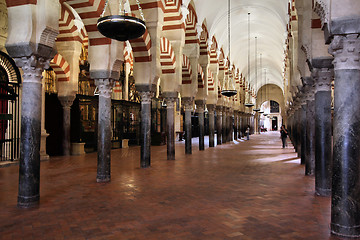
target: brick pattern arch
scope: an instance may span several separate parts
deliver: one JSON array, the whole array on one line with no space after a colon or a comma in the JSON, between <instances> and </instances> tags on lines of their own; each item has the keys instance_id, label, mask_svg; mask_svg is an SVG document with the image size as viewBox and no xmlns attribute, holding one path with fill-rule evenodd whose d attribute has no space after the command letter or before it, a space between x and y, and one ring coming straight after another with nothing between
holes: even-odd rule
<instances>
[{"instance_id":1,"label":"brick pattern arch","mask_svg":"<svg viewBox=\"0 0 360 240\"><path fill-rule=\"evenodd\" d=\"M191 84L192 82L191 75L192 77L192 70L189 58L185 55L183 55L182 64L182 84Z\"/></svg>"},{"instance_id":2,"label":"brick pattern arch","mask_svg":"<svg viewBox=\"0 0 360 240\"><path fill-rule=\"evenodd\" d=\"M214 35L212 38L212 45L210 47L210 53L209 51L210 59L210 64L215 64L219 63L217 51L218 47L218 44L216 39Z\"/></svg>"},{"instance_id":3,"label":"brick pattern arch","mask_svg":"<svg viewBox=\"0 0 360 240\"><path fill-rule=\"evenodd\" d=\"M185 21L185 44L194 44L199 43L199 40L197 36L196 23L197 25L197 17L196 12L192 4L189 4L188 8L189 12Z\"/></svg>"},{"instance_id":4,"label":"brick pattern arch","mask_svg":"<svg viewBox=\"0 0 360 240\"><path fill-rule=\"evenodd\" d=\"M212 72L209 68L208 70L208 91L211 92L215 92L215 86L214 77Z\"/></svg>"},{"instance_id":5,"label":"brick pattern arch","mask_svg":"<svg viewBox=\"0 0 360 240\"><path fill-rule=\"evenodd\" d=\"M160 62L162 70L162 74L171 74L175 73L175 60L176 60L174 52L170 42L167 38L163 37L160 40Z\"/></svg>"},{"instance_id":6,"label":"brick pattern arch","mask_svg":"<svg viewBox=\"0 0 360 240\"><path fill-rule=\"evenodd\" d=\"M165 0L164 19L163 31L175 30L180 29L184 29L185 31L185 25L183 21L182 20L183 16L181 10L181 5L182 1L180 0Z\"/></svg>"},{"instance_id":7,"label":"brick pattern arch","mask_svg":"<svg viewBox=\"0 0 360 240\"><path fill-rule=\"evenodd\" d=\"M224 61L225 59L223 50L221 47L220 51L219 60L218 58L219 65L219 69L220 71L224 71L225 69L225 61Z\"/></svg>"},{"instance_id":8,"label":"brick pattern arch","mask_svg":"<svg viewBox=\"0 0 360 240\"><path fill-rule=\"evenodd\" d=\"M70 81L69 77L70 75L70 66L66 60L59 54L58 54L50 61L50 65L54 71L57 77L57 80L60 81Z\"/></svg>"},{"instance_id":9,"label":"brick pattern arch","mask_svg":"<svg viewBox=\"0 0 360 240\"><path fill-rule=\"evenodd\" d=\"M204 56L209 55L208 46L208 42L209 34L207 28L206 23L203 23L202 26L202 30L199 41L200 47L200 55Z\"/></svg>"},{"instance_id":10,"label":"brick pattern arch","mask_svg":"<svg viewBox=\"0 0 360 240\"><path fill-rule=\"evenodd\" d=\"M203 89L205 85L204 82L204 73L202 67L201 68L200 64L198 64L198 89Z\"/></svg>"},{"instance_id":11,"label":"brick pattern arch","mask_svg":"<svg viewBox=\"0 0 360 240\"><path fill-rule=\"evenodd\" d=\"M134 61L137 62L151 62L152 60L152 56L150 52L151 46L151 41L150 36L147 30L147 28L144 34L144 35L139 38L135 39L129 41L132 47L133 52L134 56Z\"/></svg>"}]
</instances>

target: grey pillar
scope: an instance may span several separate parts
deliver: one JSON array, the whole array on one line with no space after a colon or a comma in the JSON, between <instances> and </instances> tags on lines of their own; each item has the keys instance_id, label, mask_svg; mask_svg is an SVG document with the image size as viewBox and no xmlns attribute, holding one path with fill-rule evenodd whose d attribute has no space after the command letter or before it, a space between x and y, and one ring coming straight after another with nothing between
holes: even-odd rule
<instances>
[{"instance_id":1,"label":"grey pillar","mask_svg":"<svg viewBox=\"0 0 360 240\"><path fill-rule=\"evenodd\" d=\"M240 140L243 136L243 131L242 133L243 129L243 113L241 112L239 112L239 131L238 129L239 135Z\"/></svg>"},{"instance_id":2,"label":"grey pillar","mask_svg":"<svg viewBox=\"0 0 360 240\"><path fill-rule=\"evenodd\" d=\"M191 143L192 135L192 131L191 116L193 104L193 100L191 98L185 97L183 98L182 99L182 104L184 105L185 113L185 154L192 154L192 141Z\"/></svg>"},{"instance_id":3,"label":"grey pillar","mask_svg":"<svg viewBox=\"0 0 360 240\"><path fill-rule=\"evenodd\" d=\"M144 87L136 86L139 92L141 99L141 130L140 143L141 147L140 166L142 168L146 168L150 167L151 163L151 148L150 150L151 142L151 105L153 94L154 93L150 90L146 90L146 88L151 88L144 85L147 87Z\"/></svg>"},{"instance_id":4,"label":"grey pillar","mask_svg":"<svg viewBox=\"0 0 360 240\"><path fill-rule=\"evenodd\" d=\"M214 147L215 145L214 141L215 129L215 108L216 106L212 104L208 104L207 106L209 118L209 147Z\"/></svg>"},{"instance_id":5,"label":"grey pillar","mask_svg":"<svg viewBox=\"0 0 360 240\"><path fill-rule=\"evenodd\" d=\"M306 97L305 92L302 96L301 100L300 117L300 124L301 130L300 134L301 136L300 143L302 147L301 148L301 164L303 164L303 166L306 162L306 128L307 124L306 117L307 108L306 101Z\"/></svg>"},{"instance_id":6,"label":"grey pillar","mask_svg":"<svg viewBox=\"0 0 360 240\"><path fill-rule=\"evenodd\" d=\"M70 117L71 107L75 98L75 95L71 95L73 96L58 96L63 108L63 137L62 141L63 153L64 156L69 156L70 154L71 145L70 136Z\"/></svg>"},{"instance_id":7,"label":"grey pillar","mask_svg":"<svg viewBox=\"0 0 360 240\"><path fill-rule=\"evenodd\" d=\"M216 107L217 119L216 124L217 122L217 145L221 145L222 143L222 113L223 115L222 110L223 107L219 105L217 106Z\"/></svg>"},{"instance_id":8,"label":"grey pillar","mask_svg":"<svg viewBox=\"0 0 360 240\"><path fill-rule=\"evenodd\" d=\"M205 101L201 100L195 100L195 103L197 108L199 123L199 133L200 131L199 138L199 150L205 150L204 139L205 134L204 123L204 115Z\"/></svg>"},{"instance_id":9,"label":"grey pillar","mask_svg":"<svg viewBox=\"0 0 360 240\"><path fill-rule=\"evenodd\" d=\"M237 140L238 138L238 111L234 111L234 140Z\"/></svg>"},{"instance_id":10,"label":"grey pillar","mask_svg":"<svg viewBox=\"0 0 360 240\"><path fill-rule=\"evenodd\" d=\"M17 58L15 59L17 66L22 68L23 74L21 112L21 141L19 169L18 207L24 208L31 207L38 205L40 194L40 148L41 126L42 85L42 72L45 67L49 65L49 61L37 57L33 55L29 57Z\"/></svg>"},{"instance_id":11,"label":"grey pillar","mask_svg":"<svg viewBox=\"0 0 360 240\"><path fill-rule=\"evenodd\" d=\"M98 88L99 92L98 117L98 149L97 178L97 182L109 182L111 179L111 139L112 135L111 120L111 99L113 83L113 80L109 79L95 79L95 83Z\"/></svg>"},{"instance_id":12,"label":"grey pillar","mask_svg":"<svg viewBox=\"0 0 360 240\"><path fill-rule=\"evenodd\" d=\"M314 175L315 171L315 123L314 125L315 119L315 110L314 87L314 82L312 78L311 77L307 77L305 81L306 81L307 103L306 122L307 120L306 129L306 154L305 171L305 175Z\"/></svg>"},{"instance_id":13,"label":"grey pillar","mask_svg":"<svg viewBox=\"0 0 360 240\"><path fill-rule=\"evenodd\" d=\"M348 35L335 35L330 46L329 51L334 57L335 82L334 103L333 160L332 189L331 222L331 233L338 235L352 237L360 237L360 136L360 117L358 109L360 105L360 64L359 60L360 56L360 40L358 34L350 34Z\"/></svg>"},{"instance_id":14,"label":"grey pillar","mask_svg":"<svg viewBox=\"0 0 360 240\"><path fill-rule=\"evenodd\" d=\"M234 123L233 120L233 112L234 112L232 108L229 108L229 113L228 117L229 121L228 125L229 129L229 133L228 135L229 141L233 141L234 140L233 137L234 126L233 123Z\"/></svg>"},{"instance_id":15,"label":"grey pillar","mask_svg":"<svg viewBox=\"0 0 360 240\"><path fill-rule=\"evenodd\" d=\"M166 124L167 144L167 160L175 160L175 126L174 128L175 119L174 114L175 114L174 110L175 104L177 97L166 97L168 96L165 97L166 105L166 109L167 113ZM177 96L177 92L171 95L176 95ZM164 95L169 95L170 94L166 94Z\"/></svg>"},{"instance_id":16,"label":"grey pillar","mask_svg":"<svg viewBox=\"0 0 360 240\"><path fill-rule=\"evenodd\" d=\"M227 141L227 115L228 115L227 111L227 107L224 106L223 109L222 114L223 112L222 119L222 143L226 143Z\"/></svg>"},{"instance_id":17,"label":"grey pillar","mask_svg":"<svg viewBox=\"0 0 360 240\"><path fill-rule=\"evenodd\" d=\"M331 148L331 84L333 77L332 63L332 58L327 58L325 59L313 59L314 72L315 80L315 152L315 190L317 195L324 196L330 196L331 192L331 170L332 166L331 153L332 149Z\"/></svg>"}]
</instances>

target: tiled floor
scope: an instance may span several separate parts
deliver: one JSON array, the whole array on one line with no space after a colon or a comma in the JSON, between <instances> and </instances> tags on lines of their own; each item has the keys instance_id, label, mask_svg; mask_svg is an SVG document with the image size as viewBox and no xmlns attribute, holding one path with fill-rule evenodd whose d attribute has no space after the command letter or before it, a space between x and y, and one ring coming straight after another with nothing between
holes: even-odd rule
<instances>
[{"instance_id":1,"label":"tiled floor","mask_svg":"<svg viewBox=\"0 0 360 240\"><path fill-rule=\"evenodd\" d=\"M184 155L184 142L176 142L176 161L166 161L166 146L152 147L152 167L148 169L139 169L139 147L112 150L112 182L105 184L96 183L96 153L71 157L56 157L41 163L41 200L38 208L27 210L16 208L18 176L18 166L0 168L0 239L155 239L202 239L309 239L313 240L338 239L330 236L329 226L330 218L330 199L314 196L314 177L304 177L304 170L292 148L282 149L278 132L252 136L250 141L236 141L199 152L194 138L193 155Z\"/></svg>"}]
</instances>

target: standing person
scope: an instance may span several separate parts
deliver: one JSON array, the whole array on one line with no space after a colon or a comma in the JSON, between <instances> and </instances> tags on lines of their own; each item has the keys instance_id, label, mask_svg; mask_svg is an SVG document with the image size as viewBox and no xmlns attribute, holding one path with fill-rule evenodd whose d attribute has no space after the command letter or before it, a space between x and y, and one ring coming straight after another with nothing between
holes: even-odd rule
<instances>
[{"instance_id":1,"label":"standing person","mask_svg":"<svg viewBox=\"0 0 360 240\"><path fill-rule=\"evenodd\" d=\"M286 141L288 133L287 128L286 130L285 125L282 125L281 128L280 132L282 141L282 148L285 148L286 144L287 146Z\"/></svg>"},{"instance_id":2,"label":"standing person","mask_svg":"<svg viewBox=\"0 0 360 240\"><path fill-rule=\"evenodd\" d=\"M250 126L248 125L246 129L245 133L247 137L247 140L249 140L250 130Z\"/></svg>"}]
</instances>

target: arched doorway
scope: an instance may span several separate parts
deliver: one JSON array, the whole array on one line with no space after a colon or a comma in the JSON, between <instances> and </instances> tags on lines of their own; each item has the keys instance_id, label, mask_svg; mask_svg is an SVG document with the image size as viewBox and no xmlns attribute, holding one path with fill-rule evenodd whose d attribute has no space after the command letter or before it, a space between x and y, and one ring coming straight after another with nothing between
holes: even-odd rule
<instances>
[{"instance_id":1,"label":"arched doorway","mask_svg":"<svg viewBox=\"0 0 360 240\"><path fill-rule=\"evenodd\" d=\"M19 70L16 66L14 60L5 53L0 51L0 161L11 161L19 159L20 145L20 115L19 108L20 110L19 93L21 80L21 76Z\"/></svg>"}]
</instances>

